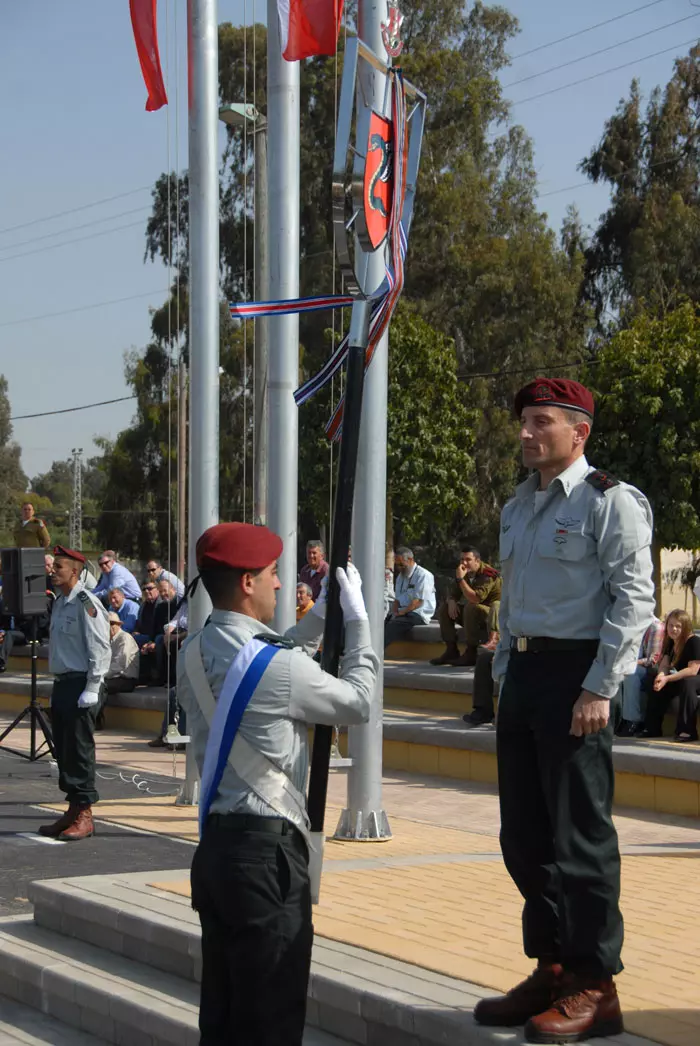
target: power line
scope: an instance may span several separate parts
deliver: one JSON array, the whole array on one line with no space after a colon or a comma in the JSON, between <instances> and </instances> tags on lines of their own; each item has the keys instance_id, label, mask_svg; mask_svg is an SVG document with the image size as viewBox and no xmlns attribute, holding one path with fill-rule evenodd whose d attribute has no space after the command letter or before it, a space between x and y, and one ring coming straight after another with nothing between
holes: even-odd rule
<instances>
[{"instance_id":1,"label":"power line","mask_svg":"<svg viewBox=\"0 0 700 1046\"><path fill-rule=\"evenodd\" d=\"M162 287L151 291L114 299L103 301L59 311L46 313L20 319L0 322L0 328L11 327L50 318L60 317L135 300L153 296L164 293Z\"/></svg>"},{"instance_id":2,"label":"power line","mask_svg":"<svg viewBox=\"0 0 700 1046\"><path fill-rule=\"evenodd\" d=\"M9 227L0 230L0 235L2 235L76 213L142 192L150 190L154 187L150 184L145 186L136 188L128 191L95 201L73 208Z\"/></svg>"},{"instance_id":3,"label":"power line","mask_svg":"<svg viewBox=\"0 0 700 1046\"><path fill-rule=\"evenodd\" d=\"M114 228L93 233L57 244L52 244L21 253L0 258L0 263L19 259L60 248L83 242L106 235L143 225L143 221L139 220L134 222L128 223Z\"/></svg>"},{"instance_id":4,"label":"power line","mask_svg":"<svg viewBox=\"0 0 700 1046\"><path fill-rule=\"evenodd\" d=\"M539 368L531 366L516 369L479 373L457 373L457 377L461 380L480 378L499 378L505 376L514 375L529 374L538 369L549 371L547 372L593 366L598 364L598 360L594 359L592 360L578 361L561 364L549 365Z\"/></svg>"},{"instance_id":5,"label":"power line","mask_svg":"<svg viewBox=\"0 0 700 1046\"><path fill-rule=\"evenodd\" d=\"M695 13L629 38L579 57L530 75L521 78L504 85L504 90L563 69L637 41L700 16L700 10Z\"/></svg>"},{"instance_id":6,"label":"power line","mask_svg":"<svg viewBox=\"0 0 700 1046\"><path fill-rule=\"evenodd\" d=\"M27 240L0 246L0 251L10 250L17 248L26 246L69 233L72 233L120 218L147 211L151 211L149 206L131 209L121 212L75 226L60 230L37 237L33 237Z\"/></svg>"},{"instance_id":7,"label":"power line","mask_svg":"<svg viewBox=\"0 0 700 1046\"><path fill-rule=\"evenodd\" d=\"M644 61L672 52L676 52L681 48L698 43L698 36L670 47L602 71L546 91L511 102L512 107L542 98L550 95L591 81L598 78L636 65Z\"/></svg>"},{"instance_id":8,"label":"power line","mask_svg":"<svg viewBox=\"0 0 700 1046\"><path fill-rule=\"evenodd\" d=\"M553 195L575 190L579 188L591 186L599 183L589 179L588 181L538 194L538 198L542 198ZM680 161L684 158L682 153L644 166L643 171L650 170ZM606 175L601 181L608 181L616 182L622 180L630 175L631 171L627 169L616 175Z\"/></svg>"},{"instance_id":9,"label":"power line","mask_svg":"<svg viewBox=\"0 0 700 1046\"><path fill-rule=\"evenodd\" d=\"M24 420L69 413L90 409L95 407L117 403L135 399L136 395L132 395L109 400L97 402L69 408L11 417L10 421Z\"/></svg>"},{"instance_id":10,"label":"power line","mask_svg":"<svg viewBox=\"0 0 700 1046\"><path fill-rule=\"evenodd\" d=\"M539 45L526 51L514 56L510 61L515 61L534 53L588 33L647 9L657 6L666 0L652 0L652 2L648 3L624 13L564 36L553 41Z\"/></svg>"}]
</instances>

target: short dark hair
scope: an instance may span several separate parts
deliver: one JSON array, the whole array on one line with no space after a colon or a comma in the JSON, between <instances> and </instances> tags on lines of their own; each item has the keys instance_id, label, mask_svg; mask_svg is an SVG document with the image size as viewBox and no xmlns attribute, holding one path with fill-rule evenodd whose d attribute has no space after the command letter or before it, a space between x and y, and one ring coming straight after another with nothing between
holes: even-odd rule
<instances>
[{"instance_id":1,"label":"short dark hair","mask_svg":"<svg viewBox=\"0 0 700 1046\"><path fill-rule=\"evenodd\" d=\"M477 559L481 560L481 555L480 551L477 547L466 544L462 544L460 550L463 553L470 553L474 555Z\"/></svg>"},{"instance_id":2,"label":"short dark hair","mask_svg":"<svg viewBox=\"0 0 700 1046\"><path fill-rule=\"evenodd\" d=\"M312 539L306 542L306 547L307 551L314 548L319 548L322 554L325 554L325 548L323 542L319 539Z\"/></svg>"},{"instance_id":3,"label":"short dark hair","mask_svg":"<svg viewBox=\"0 0 700 1046\"><path fill-rule=\"evenodd\" d=\"M241 580L244 574L249 574L253 576L260 574L263 568L252 569L234 568L218 568L214 569L200 569L200 577L215 609L218 604L230 602L240 585Z\"/></svg>"}]
</instances>

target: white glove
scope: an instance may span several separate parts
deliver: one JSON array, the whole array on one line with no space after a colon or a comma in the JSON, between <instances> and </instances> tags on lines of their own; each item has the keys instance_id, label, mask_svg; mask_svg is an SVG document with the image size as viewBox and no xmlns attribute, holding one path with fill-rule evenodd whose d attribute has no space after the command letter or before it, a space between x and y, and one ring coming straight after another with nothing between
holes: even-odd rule
<instances>
[{"instance_id":1,"label":"white glove","mask_svg":"<svg viewBox=\"0 0 700 1046\"><path fill-rule=\"evenodd\" d=\"M329 579L327 574L322 580L320 592L318 598L314 601L314 605L311 609L310 613L313 613L325 619L327 600L328 581Z\"/></svg>"},{"instance_id":2,"label":"white glove","mask_svg":"<svg viewBox=\"0 0 700 1046\"><path fill-rule=\"evenodd\" d=\"M78 700L78 708L88 708L97 705L98 701L98 694L90 691L84 690L81 694Z\"/></svg>"},{"instance_id":3,"label":"white glove","mask_svg":"<svg viewBox=\"0 0 700 1046\"><path fill-rule=\"evenodd\" d=\"M340 589L340 602L346 624L357 620L367 620L368 617L362 594L362 581L358 570L352 563L348 563L347 572L341 568L337 568L336 575Z\"/></svg>"}]
</instances>

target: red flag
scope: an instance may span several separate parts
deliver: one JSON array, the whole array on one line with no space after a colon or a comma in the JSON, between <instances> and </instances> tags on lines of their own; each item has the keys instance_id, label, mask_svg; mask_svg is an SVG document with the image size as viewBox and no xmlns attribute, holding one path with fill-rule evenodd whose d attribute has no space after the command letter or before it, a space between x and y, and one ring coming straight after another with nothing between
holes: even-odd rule
<instances>
[{"instance_id":1,"label":"red flag","mask_svg":"<svg viewBox=\"0 0 700 1046\"><path fill-rule=\"evenodd\" d=\"M132 25L139 59L148 94L146 105L146 111L155 111L167 104L167 97L161 68L158 45L156 18L156 10L157 0L130 0L130 9Z\"/></svg>"},{"instance_id":2,"label":"red flag","mask_svg":"<svg viewBox=\"0 0 700 1046\"><path fill-rule=\"evenodd\" d=\"M290 62L317 55L335 55L338 36L342 16L343 0L277 0L283 57Z\"/></svg>"}]
</instances>

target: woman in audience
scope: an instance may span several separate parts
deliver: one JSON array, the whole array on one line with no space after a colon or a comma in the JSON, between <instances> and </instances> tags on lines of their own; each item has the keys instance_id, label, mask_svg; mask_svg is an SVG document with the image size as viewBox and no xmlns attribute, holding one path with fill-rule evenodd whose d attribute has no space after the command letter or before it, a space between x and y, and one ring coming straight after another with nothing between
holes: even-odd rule
<instances>
[{"instance_id":1,"label":"woman in audience","mask_svg":"<svg viewBox=\"0 0 700 1046\"><path fill-rule=\"evenodd\" d=\"M679 705L675 734L677 741L698 741L697 715L700 698L700 637L694 635L691 616L683 610L672 610L666 618L666 636L663 655L648 700L645 727L640 736L647 737L661 737L663 718L673 698L678 697Z\"/></svg>"}]
</instances>

